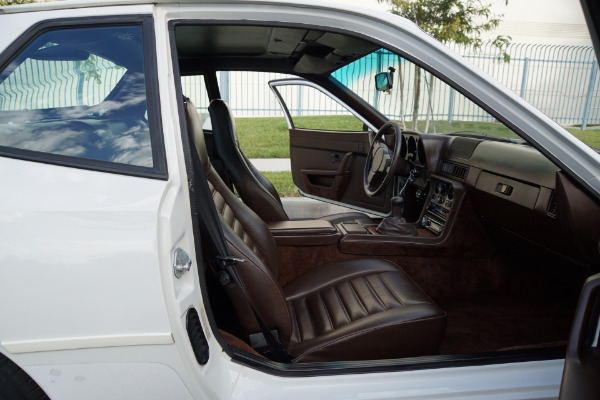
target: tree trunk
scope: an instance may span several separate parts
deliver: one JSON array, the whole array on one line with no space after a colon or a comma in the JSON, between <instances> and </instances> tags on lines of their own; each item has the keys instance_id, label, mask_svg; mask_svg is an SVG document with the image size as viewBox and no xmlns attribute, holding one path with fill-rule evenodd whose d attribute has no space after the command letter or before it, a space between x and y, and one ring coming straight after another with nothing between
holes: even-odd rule
<instances>
[{"instance_id":1,"label":"tree trunk","mask_svg":"<svg viewBox=\"0 0 600 400\"><path fill-rule=\"evenodd\" d=\"M428 93L428 98L425 127L424 129L424 133L428 133L430 118L432 122L434 127L434 134L435 132L435 122L433 118L432 95L433 94L435 78L431 73L430 75L430 79Z\"/></svg>"},{"instance_id":2,"label":"tree trunk","mask_svg":"<svg viewBox=\"0 0 600 400\"><path fill-rule=\"evenodd\" d=\"M412 130L417 131L417 126L419 114L420 90L421 79L420 72L420 67L415 64L415 83L414 94L413 111Z\"/></svg>"},{"instance_id":3,"label":"tree trunk","mask_svg":"<svg viewBox=\"0 0 600 400\"><path fill-rule=\"evenodd\" d=\"M398 56L398 74L400 94L400 116L403 130L406 130L406 125L404 111L405 113L404 106L404 93L403 74L402 69L403 67L402 62L402 58Z\"/></svg>"}]
</instances>

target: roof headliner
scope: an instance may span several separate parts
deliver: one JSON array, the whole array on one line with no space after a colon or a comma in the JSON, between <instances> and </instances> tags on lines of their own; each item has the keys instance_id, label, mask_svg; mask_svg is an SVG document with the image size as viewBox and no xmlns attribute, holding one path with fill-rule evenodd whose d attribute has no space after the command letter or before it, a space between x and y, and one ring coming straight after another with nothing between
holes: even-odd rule
<instances>
[{"instance_id":1,"label":"roof headliner","mask_svg":"<svg viewBox=\"0 0 600 400\"><path fill-rule=\"evenodd\" d=\"M181 71L183 75L216 70L254 70L278 72L301 75L307 74L316 75L327 75L339 68L376 50L379 46L358 38L342 34L304 28L296 28L268 26L232 25L196 25L182 24L175 27L176 42Z\"/></svg>"}]
</instances>

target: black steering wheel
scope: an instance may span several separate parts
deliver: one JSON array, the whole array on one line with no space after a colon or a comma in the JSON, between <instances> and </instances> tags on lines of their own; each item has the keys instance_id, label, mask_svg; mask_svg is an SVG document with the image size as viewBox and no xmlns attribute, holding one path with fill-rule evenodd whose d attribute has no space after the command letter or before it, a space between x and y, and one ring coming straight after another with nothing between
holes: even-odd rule
<instances>
[{"instance_id":1,"label":"black steering wheel","mask_svg":"<svg viewBox=\"0 0 600 400\"><path fill-rule=\"evenodd\" d=\"M399 164L402 144L402 132L400 126L395 122L390 121L384 124L379 130L372 143L365 163L363 183L365 192L369 197L375 197L384 191L390 183ZM389 148L384 139L386 135L394 135L394 145L392 149Z\"/></svg>"}]
</instances>

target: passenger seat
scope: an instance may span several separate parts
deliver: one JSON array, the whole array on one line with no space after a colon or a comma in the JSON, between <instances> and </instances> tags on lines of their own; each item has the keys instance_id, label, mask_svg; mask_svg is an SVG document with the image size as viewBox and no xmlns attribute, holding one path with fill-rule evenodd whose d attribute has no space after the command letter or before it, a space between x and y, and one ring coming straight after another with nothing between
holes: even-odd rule
<instances>
[{"instance_id":1,"label":"passenger seat","mask_svg":"<svg viewBox=\"0 0 600 400\"><path fill-rule=\"evenodd\" d=\"M231 254L247 261L237 263L237 270L252 304L270 329L277 330L282 345L293 357L293 362L339 361L396 358L436 354L445 331L446 315L411 279L404 271L391 262L375 259L360 259L317 266L282 288L278 283L279 258L275 241L265 222L232 193L211 165L207 152L200 120L192 103L188 99L185 105L187 127L203 167ZM236 285L229 283L224 287L233 304L240 322L247 335L261 331L247 300Z\"/></svg>"}]
</instances>

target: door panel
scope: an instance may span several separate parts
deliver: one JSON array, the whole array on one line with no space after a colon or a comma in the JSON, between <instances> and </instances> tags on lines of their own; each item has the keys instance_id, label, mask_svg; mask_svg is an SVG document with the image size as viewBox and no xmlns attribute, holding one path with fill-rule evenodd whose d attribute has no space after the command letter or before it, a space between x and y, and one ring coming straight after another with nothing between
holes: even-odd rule
<instances>
[{"instance_id":1,"label":"door panel","mask_svg":"<svg viewBox=\"0 0 600 400\"><path fill-rule=\"evenodd\" d=\"M584 400L600 398L600 360L599 336L600 332L600 274L596 274L587 280L581 295L570 337L560 393L560 400L575 399Z\"/></svg>"},{"instance_id":2,"label":"door panel","mask_svg":"<svg viewBox=\"0 0 600 400\"><path fill-rule=\"evenodd\" d=\"M293 179L296 186L305 194L339 202L361 208L383 213L390 209L391 188L378 197L370 198L365 194L362 181L364 165L369 147L369 132L339 132L290 129L290 153Z\"/></svg>"},{"instance_id":3,"label":"door panel","mask_svg":"<svg viewBox=\"0 0 600 400\"><path fill-rule=\"evenodd\" d=\"M322 199L326 201L341 203L346 206L364 210L379 214L387 214L391 208L392 184L382 195L372 198L366 195L363 186L364 165L369 150L373 127L357 113L326 90L311 82L300 79L270 81L270 85L280 102L285 114L290 134L290 154L293 179L301 194Z\"/></svg>"}]
</instances>

